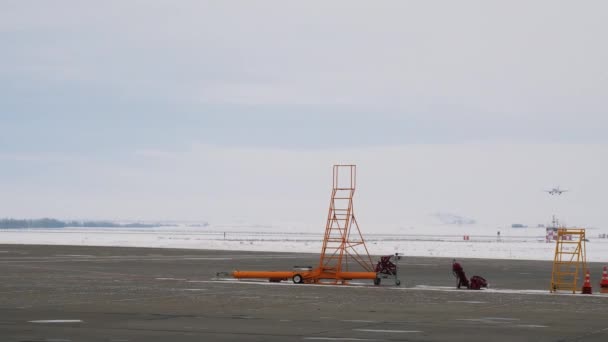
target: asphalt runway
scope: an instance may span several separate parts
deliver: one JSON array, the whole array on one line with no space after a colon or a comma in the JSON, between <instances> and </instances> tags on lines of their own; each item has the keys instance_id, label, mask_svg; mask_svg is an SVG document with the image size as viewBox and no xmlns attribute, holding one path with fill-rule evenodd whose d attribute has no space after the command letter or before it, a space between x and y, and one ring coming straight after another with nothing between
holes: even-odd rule
<instances>
[{"instance_id":1,"label":"asphalt runway","mask_svg":"<svg viewBox=\"0 0 608 342\"><path fill-rule=\"evenodd\" d=\"M0 341L45 341L49 342L96 341L371 341L608 341L608 295L596 295L602 265L590 264L595 295L548 294L552 262L470 259L460 260L469 276L481 275L490 281L490 290L456 290L449 259L405 257L400 264L402 286L397 287L385 281L377 288L370 281L350 286L336 286L225 280L217 278L215 273L234 270L290 270L293 265L316 265L318 255L303 254L135 248L0 245Z\"/></svg>"}]
</instances>

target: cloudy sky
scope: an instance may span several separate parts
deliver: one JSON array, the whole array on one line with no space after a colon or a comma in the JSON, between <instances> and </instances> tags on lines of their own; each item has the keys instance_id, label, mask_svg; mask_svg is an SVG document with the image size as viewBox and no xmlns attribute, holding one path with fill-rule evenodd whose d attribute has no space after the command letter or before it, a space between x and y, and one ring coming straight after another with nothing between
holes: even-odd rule
<instances>
[{"instance_id":1,"label":"cloudy sky","mask_svg":"<svg viewBox=\"0 0 608 342\"><path fill-rule=\"evenodd\" d=\"M258 222L291 221L322 225L328 200L332 163L357 163L359 167L358 212L366 224L414 225L441 211L495 225L517 222L544 223L556 212L573 224L600 226L608 222L605 195L608 191L608 62L606 1L324 1L299 3L280 1L4 1L0 2L0 217L104 218L146 220L246 220ZM563 198L551 198L541 190L558 184L573 191Z\"/></svg>"}]
</instances>

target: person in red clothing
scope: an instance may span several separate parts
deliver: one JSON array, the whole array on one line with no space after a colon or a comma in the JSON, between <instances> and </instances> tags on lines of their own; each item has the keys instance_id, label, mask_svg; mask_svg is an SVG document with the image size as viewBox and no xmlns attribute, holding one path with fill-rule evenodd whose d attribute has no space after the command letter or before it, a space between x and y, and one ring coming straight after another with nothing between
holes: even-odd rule
<instances>
[{"instance_id":1,"label":"person in red clothing","mask_svg":"<svg viewBox=\"0 0 608 342\"><path fill-rule=\"evenodd\" d=\"M469 282L466 276L462 266L454 259L453 260L452 270L454 275L457 279L457 288L460 289L462 285L466 288L469 288Z\"/></svg>"}]
</instances>

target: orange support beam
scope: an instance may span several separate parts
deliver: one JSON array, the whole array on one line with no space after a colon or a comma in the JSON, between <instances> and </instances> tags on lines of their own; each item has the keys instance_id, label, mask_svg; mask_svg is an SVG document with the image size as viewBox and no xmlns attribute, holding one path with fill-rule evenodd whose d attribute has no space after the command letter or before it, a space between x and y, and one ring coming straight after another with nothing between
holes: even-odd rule
<instances>
[{"instance_id":1,"label":"orange support beam","mask_svg":"<svg viewBox=\"0 0 608 342\"><path fill-rule=\"evenodd\" d=\"M365 279L374 280L377 276L375 272L350 272L328 273L319 273L318 269L311 271L233 271L232 276L237 279L268 279L275 282L291 280L297 283L315 283L315 280L326 279L333 279L337 281L337 283L345 283L345 281L356 279Z\"/></svg>"}]
</instances>

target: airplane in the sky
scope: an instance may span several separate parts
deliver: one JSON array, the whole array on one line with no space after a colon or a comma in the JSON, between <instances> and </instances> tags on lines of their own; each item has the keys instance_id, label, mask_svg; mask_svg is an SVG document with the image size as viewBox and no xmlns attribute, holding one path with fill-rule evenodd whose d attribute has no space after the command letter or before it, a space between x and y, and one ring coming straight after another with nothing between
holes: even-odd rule
<instances>
[{"instance_id":1,"label":"airplane in the sky","mask_svg":"<svg viewBox=\"0 0 608 342\"><path fill-rule=\"evenodd\" d=\"M563 193L569 191L566 189L560 189L560 187L558 186L548 190L543 190L551 195L561 195Z\"/></svg>"}]
</instances>

